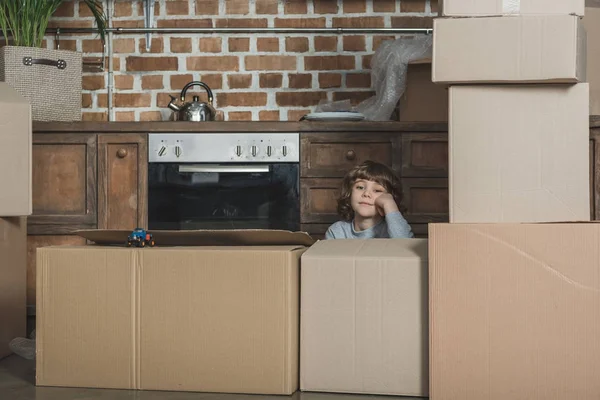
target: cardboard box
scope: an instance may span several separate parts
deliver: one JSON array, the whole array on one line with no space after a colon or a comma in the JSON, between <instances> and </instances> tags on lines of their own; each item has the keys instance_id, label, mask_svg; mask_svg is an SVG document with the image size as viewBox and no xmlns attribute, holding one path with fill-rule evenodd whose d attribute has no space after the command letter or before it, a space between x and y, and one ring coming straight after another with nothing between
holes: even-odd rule
<instances>
[{"instance_id":1,"label":"cardboard box","mask_svg":"<svg viewBox=\"0 0 600 400\"><path fill-rule=\"evenodd\" d=\"M600 8L586 8L586 14L583 19L583 23L587 32L587 80L590 86L590 115L600 115Z\"/></svg>"},{"instance_id":2,"label":"cardboard box","mask_svg":"<svg viewBox=\"0 0 600 400\"><path fill-rule=\"evenodd\" d=\"M431 59L423 59L411 62L408 64L406 89L399 101L399 121L404 122L447 122L448 118L448 85L434 84L431 79L432 75L432 68Z\"/></svg>"},{"instance_id":3,"label":"cardboard box","mask_svg":"<svg viewBox=\"0 0 600 400\"><path fill-rule=\"evenodd\" d=\"M37 386L51 386L269 394L292 394L298 387L299 329L299 264L301 255L313 241L307 234L274 231L258 234L252 231L217 232L182 232L172 237L169 232L155 232L157 247L141 249L102 245L51 247L37 249ZM100 235L115 238L114 243L121 243L127 232L81 233L87 239ZM189 242L193 240L200 246L161 247L169 237L172 243L178 235ZM218 241L222 246L211 246Z\"/></svg>"},{"instance_id":4,"label":"cardboard box","mask_svg":"<svg viewBox=\"0 0 600 400\"><path fill-rule=\"evenodd\" d=\"M378 239L374 240L341 240L317 242L302 257L300 389L306 391L427 396L428 390L427 239Z\"/></svg>"},{"instance_id":5,"label":"cardboard box","mask_svg":"<svg viewBox=\"0 0 600 400\"><path fill-rule=\"evenodd\" d=\"M569 83L584 82L586 78L586 33L578 16L564 15L542 16L461 18L448 18L434 19L433 60L432 81L438 83Z\"/></svg>"},{"instance_id":6,"label":"cardboard box","mask_svg":"<svg viewBox=\"0 0 600 400\"><path fill-rule=\"evenodd\" d=\"M430 268L430 399L465 400L492 400L519 399L535 400L558 399L600 399L600 383L597 378L600 367L600 263L600 223L558 223L554 224L429 224Z\"/></svg>"},{"instance_id":7,"label":"cardboard box","mask_svg":"<svg viewBox=\"0 0 600 400\"><path fill-rule=\"evenodd\" d=\"M31 107L25 98L18 94L14 89L4 82L0 82L0 139L2 144L0 148L0 195L0 216L26 216L32 214L32 174L31 170L32 156L32 132Z\"/></svg>"},{"instance_id":8,"label":"cardboard box","mask_svg":"<svg viewBox=\"0 0 600 400\"><path fill-rule=\"evenodd\" d=\"M438 6L440 9L440 15L447 16L464 16L469 17L503 15L510 15L563 14L561 15L574 14L580 16L584 16L584 7L586 2L583 0L438 0Z\"/></svg>"},{"instance_id":9,"label":"cardboard box","mask_svg":"<svg viewBox=\"0 0 600 400\"><path fill-rule=\"evenodd\" d=\"M27 254L26 217L14 217L12 218L0 218L0 359L11 354L8 344L13 339L26 336L26 258Z\"/></svg>"},{"instance_id":10,"label":"cardboard box","mask_svg":"<svg viewBox=\"0 0 600 400\"><path fill-rule=\"evenodd\" d=\"M454 86L450 88L449 155L449 182L450 222L548 222L569 220L590 221L589 143L588 83L572 85L538 85Z\"/></svg>"}]
</instances>

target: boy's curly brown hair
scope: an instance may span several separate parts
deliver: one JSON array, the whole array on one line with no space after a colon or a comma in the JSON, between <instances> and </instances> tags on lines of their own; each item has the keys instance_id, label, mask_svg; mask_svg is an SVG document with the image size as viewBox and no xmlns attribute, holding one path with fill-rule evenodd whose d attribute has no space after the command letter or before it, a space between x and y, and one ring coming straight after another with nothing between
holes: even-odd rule
<instances>
[{"instance_id":1,"label":"boy's curly brown hair","mask_svg":"<svg viewBox=\"0 0 600 400\"><path fill-rule=\"evenodd\" d=\"M385 188L388 193L392 195L401 213L405 213L406 209L403 205L403 194L401 181L390 168L383 164L368 160L349 171L344 178L342 184L341 194L337 202L337 209L338 213L344 221L352 221L354 217L354 213L350 201L353 186L356 181L362 179L376 182Z\"/></svg>"}]
</instances>

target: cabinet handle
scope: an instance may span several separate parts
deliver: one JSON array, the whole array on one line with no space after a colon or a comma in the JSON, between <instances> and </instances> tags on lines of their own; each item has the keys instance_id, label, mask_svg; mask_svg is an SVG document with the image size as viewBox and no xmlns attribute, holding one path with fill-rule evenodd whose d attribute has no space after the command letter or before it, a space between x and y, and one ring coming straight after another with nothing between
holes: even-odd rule
<instances>
[{"instance_id":1,"label":"cabinet handle","mask_svg":"<svg viewBox=\"0 0 600 400\"><path fill-rule=\"evenodd\" d=\"M128 153L126 149L124 148L122 148L117 151L117 156L120 158L124 158L126 157Z\"/></svg>"},{"instance_id":2,"label":"cabinet handle","mask_svg":"<svg viewBox=\"0 0 600 400\"><path fill-rule=\"evenodd\" d=\"M350 161L354 160L356 158L356 154L354 150L349 150L346 154L346 159Z\"/></svg>"}]
</instances>

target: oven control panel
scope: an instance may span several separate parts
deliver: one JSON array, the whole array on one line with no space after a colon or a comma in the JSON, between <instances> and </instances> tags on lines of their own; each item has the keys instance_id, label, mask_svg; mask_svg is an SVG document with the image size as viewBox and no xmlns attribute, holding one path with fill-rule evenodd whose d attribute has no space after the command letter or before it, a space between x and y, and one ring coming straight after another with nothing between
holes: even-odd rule
<instances>
[{"instance_id":1,"label":"oven control panel","mask_svg":"<svg viewBox=\"0 0 600 400\"><path fill-rule=\"evenodd\" d=\"M299 162L299 133L200 133L170 134L153 133L149 135L149 162L154 163L160 162L171 163L203 163L207 162L218 163L232 162L249 163Z\"/></svg>"}]
</instances>

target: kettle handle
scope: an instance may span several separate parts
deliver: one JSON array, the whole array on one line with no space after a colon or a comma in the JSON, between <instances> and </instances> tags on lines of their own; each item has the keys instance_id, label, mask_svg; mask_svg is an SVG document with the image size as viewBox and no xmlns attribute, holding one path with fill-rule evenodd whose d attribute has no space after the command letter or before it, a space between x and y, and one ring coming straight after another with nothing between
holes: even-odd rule
<instances>
[{"instance_id":1,"label":"kettle handle","mask_svg":"<svg viewBox=\"0 0 600 400\"><path fill-rule=\"evenodd\" d=\"M181 101L185 101L185 96L188 89L193 86L199 86L203 87L206 91L208 95L208 100L211 105L213 104L213 95L211 90L205 83L198 81L192 81L184 86L181 93Z\"/></svg>"}]
</instances>

